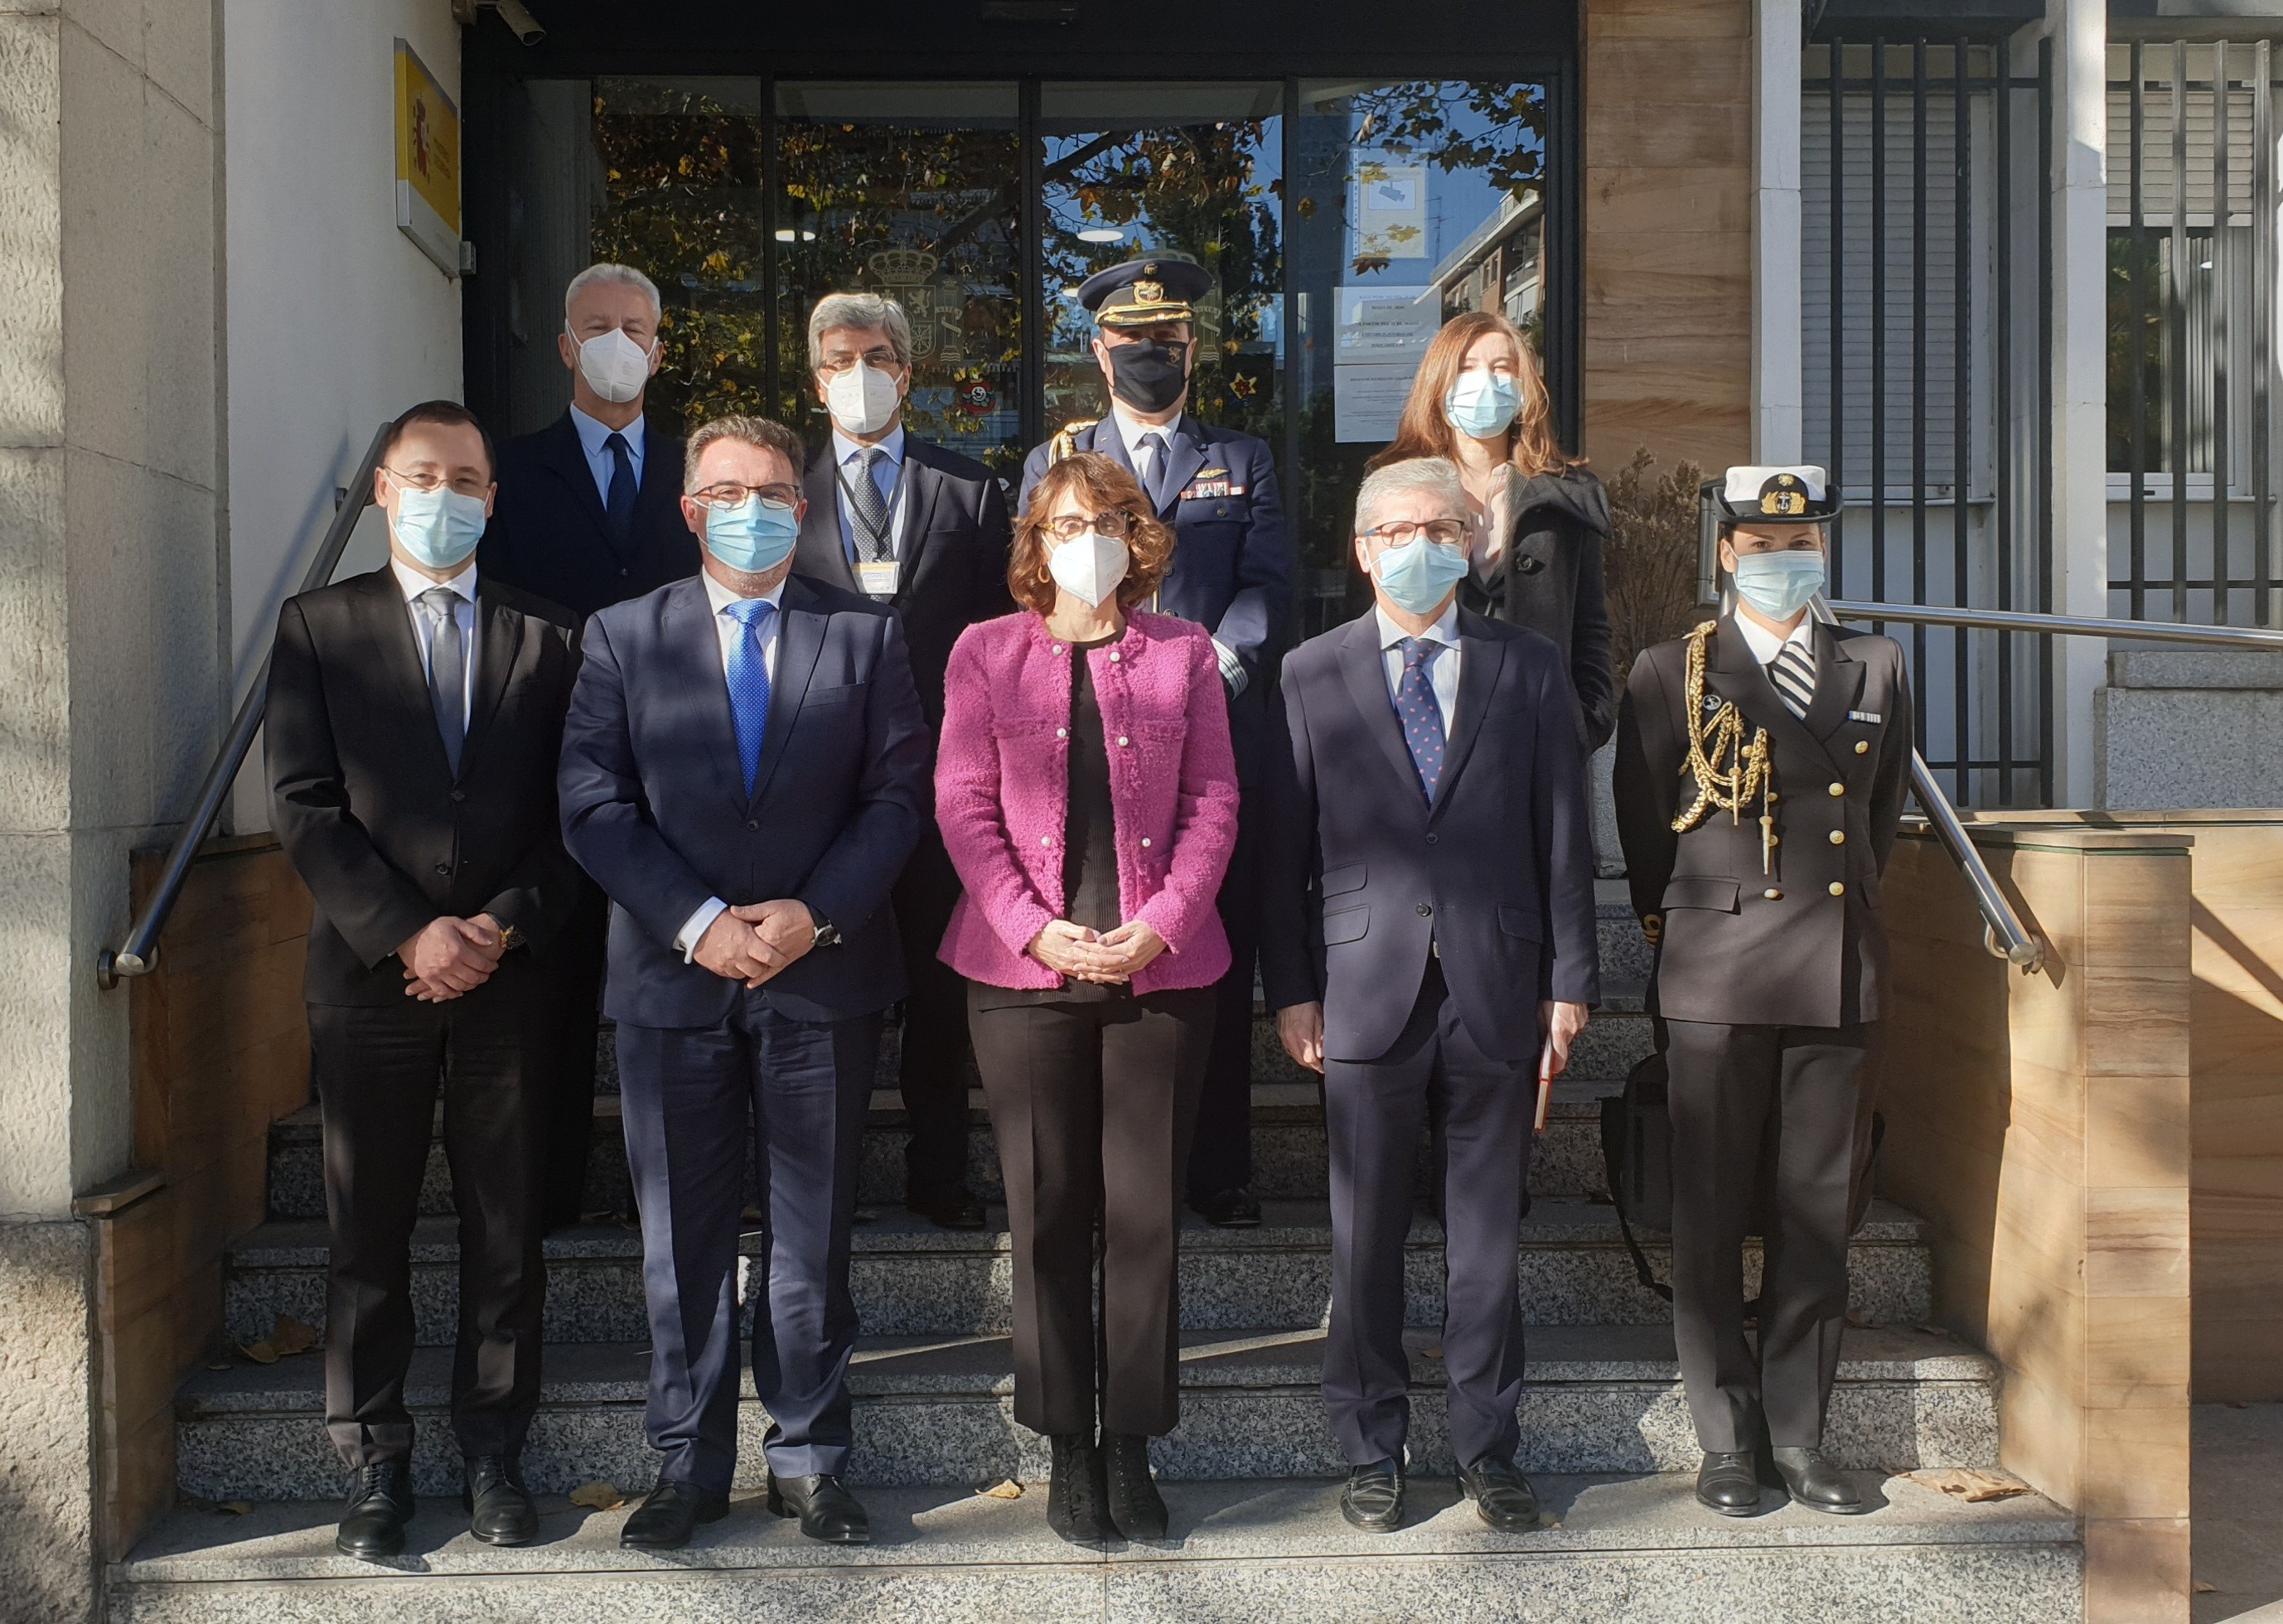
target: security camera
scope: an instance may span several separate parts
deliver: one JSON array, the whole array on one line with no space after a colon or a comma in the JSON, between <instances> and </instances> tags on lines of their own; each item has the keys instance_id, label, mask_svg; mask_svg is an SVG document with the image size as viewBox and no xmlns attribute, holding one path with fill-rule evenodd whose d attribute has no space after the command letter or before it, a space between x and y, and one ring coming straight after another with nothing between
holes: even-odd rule
<instances>
[{"instance_id":1,"label":"security camera","mask_svg":"<svg viewBox=\"0 0 2283 1624\"><path fill-rule=\"evenodd\" d=\"M545 36L545 29L519 0L487 0L502 20L517 36L520 42L527 46L538 44Z\"/></svg>"}]
</instances>

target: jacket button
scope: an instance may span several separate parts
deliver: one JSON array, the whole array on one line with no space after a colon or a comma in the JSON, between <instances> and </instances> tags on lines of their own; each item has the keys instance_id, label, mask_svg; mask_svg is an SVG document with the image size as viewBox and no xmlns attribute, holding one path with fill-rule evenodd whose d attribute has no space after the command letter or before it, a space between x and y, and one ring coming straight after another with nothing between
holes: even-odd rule
<instances>
[{"instance_id":1,"label":"jacket button","mask_svg":"<svg viewBox=\"0 0 2283 1624\"><path fill-rule=\"evenodd\" d=\"M1830 832L1829 838L1830 843L1835 846L1844 844L1846 837L1843 830L1835 829Z\"/></svg>"},{"instance_id":2,"label":"jacket button","mask_svg":"<svg viewBox=\"0 0 2283 1624\"><path fill-rule=\"evenodd\" d=\"M1057 740L1066 740L1069 735L1067 727L1057 727L1056 734Z\"/></svg>"},{"instance_id":3,"label":"jacket button","mask_svg":"<svg viewBox=\"0 0 2283 1624\"><path fill-rule=\"evenodd\" d=\"M449 798L452 803L457 804L464 802L467 798L466 794L464 790L455 789L449 792Z\"/></svg>"},{"instance_id":4,"label":"jacket button","mask_svg":"<svg viewBox=\"0 0 2283 1624\"><path fill-rule=\"evenodd\" d=\"M1108 657L1110 663L1116 664L1119 663L1121 657L1119 651L1112 650Z\"/></svg>"},{"instance_id":5,"label":"jacket button","mask_svg":"<svg viewBox=\"0 0 2283 1624\"><path fill-rule=\"evenodd\" d=\"M757 820L748 820L746 826L749 831L758 831L760 826Z\"/></svg>"},{"instance_id":6,"label":"jacket button","mask_svg":"<svg viewBox=\"0 0 2283 1624\"><path fill-rule=\"evenodd\" d=\"M1064 648L1059 644L1053 644L1050 650L1055 655L1059 656L1064 653Z\"/></svg>"},{"instance_id":7,"label":"jacket button","mask_svg":"<svg viewBox=\"0 0 2283 1624\"><path fill-rule=\"evenodd\" d=\"M1054 837L1050 835L1041 836L1041 847L1051 848L1054 843Z\"/></svg>"},{"instance_id":8,"label":"jacket button","mask_svg":"<svg viewBox=\"0 0 2283 1624\"><path fill-rule=\"evenodd\" d=\"M628 574L627 570L622 569L619 572L620 579L627 579Z\"/></svg>"},{"instance_id":9,"label":"jacket button","mask_svg":"<svg viewBox=\"0 0 2283 1624\"><path fill-rule=\"evenodd\" d=\"M440 863L435 866L435 872L440 876L448 877L452 872L452 866L448 863Z\"/></svg>"},{"instance_id":10,"label":"jacket button","mask_svg":"<svg viewBox=\"0 0 2283 1624\"><path fill-rule=\"evenodd\" d=\"M1858 741L1854 746L1854 752L1858 755L1867 754L1869 748L1868 741Z\"/></svg>"},{"instance_id":11,"label":"jacket button","mask_svg":"<svg viewBox=\"0 0 2283 1624\"><path fill-rule=\"evenodd\" d=\"M1439 840L1439 835L1435 832L1429 832L1425 837L1426 843L1430 846L1438 844Z\"/></svg>"},{"instance_id":12,"label":"jacket button","mask_svg":"<svg viewBox=\"0 0 2283 1624\"><path fill-rule=\"evenodd\" d=\"M1149 849L1152 845L1152 841L1150 837L1142 837L1139 844L1144 849Z\"/></svg>"},{"instance_id":13,"label":"jacket button","mask_svg":"<svg viewBox=\"0 0 2283 1624\"><path fill-rule=\"evenodd\" d=\"M1844 897L1846 888L1843 882L1834 881L1828 887L1829 894L1835 897Z\"/></svg>"},{"instance_id":14,"label":"jacket button","mask_svg":"<svg viewBox=\"0 0 2283 1624\"><path fill-rule=\"evenodd\" d=\"M1130 746L1130 739L1126 735L1119 735L1117 740L1118 745L1121 748L1126 748Z\"/></svg>"},{"instance_id":15,"label":"jacket button","mask_svg":"<svg viewBox=\"0 0 2283 1624\"><path fill-rule=\"evenodd\" d=\"M1846 791L1843 783L1835 781L1829 785L1827 793L1834 797L1843 796Z\"/></svg>"},{"instance_id":16,"label":"jacket button","mask_svg":"<svg viewBox=\"0 0 2283 1624\"><path fill-rule=\"evenodd\" d=\"M1422 916L1431 916L1434 911L1430 904L1422 902L1416 905L1416 913Z\"/></svg>"},{"instance_id":17,"label":"jacket button","mask_svg":"<svg viewBox=\"0 0 2283 1624\"><path fill-rule=\"evenodd\" d=\"M1764 890L1763 895L1765 899L1773 901L1781 899L1782 892L1777 889L1771 888Z\"/></svg>"}]
</instances>

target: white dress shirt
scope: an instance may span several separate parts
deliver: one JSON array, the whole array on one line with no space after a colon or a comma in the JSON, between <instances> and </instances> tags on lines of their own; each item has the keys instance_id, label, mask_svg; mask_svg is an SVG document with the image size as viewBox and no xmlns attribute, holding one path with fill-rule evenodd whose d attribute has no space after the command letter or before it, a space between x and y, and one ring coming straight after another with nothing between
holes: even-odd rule
<instances>
[{"instance_id":1,"label":"white dress shirt","mask_svg":"<svg viewBox=\"0 0 2283 1624\"><path fill-rule=\"evenodd\" d=\"M830 436L839 478L835 483L835 504L845 555L853 566L857 558L853 517L849 510L846 491L839 485L844 479L851 488L862 475L861 454L870 448L885 454L874 470L875 486L890 509L889 558L899 559L909 497L902 478L906 434L900 422L877 446L868 447L844 435L836 426Z\"/></svg>"},{"instance_id":2,"label":"white dress shirt","mask_svg":"<svg viewBox=\"0 0 2283 1624\"><path fill-rule=\"evenodd\" d=\"M1763 626L1740 608L1733 618L1755 657L1765 668L1772 664L1787 643L1798 646L1807 661L1809 670L1819 676L1813 638L1814 616L1805 613L1788 636L1780 637Z\"/></svg>"},{"instance_id":3,"label":"white dress shirt","mask_svg":"<svg viewBox=\"0 0 2283 1624\"><path fill-rule=\"evenodd\" d=\"M731 649L745 635L743 626L727 610L741 598L708 571L699 575L712 612L725 686ZM694 910L674 938L673 945L683 952L686 963L694 960L694 950L713 921L729 905L720 897L711 897ZM777 669L783 582L761 597L776 607L777 611L767 618L760 632L762 658L773 688Z\"/></svg>"},{"instance_id":4,"label":"white dress shirt","mask_svg":"<svg viewBox=\"0 0 2283 1624\"><path fill-rule=\"evenodd\" d=\"M646 449L644 417L639 414L622 430L615 431L573 405L569 411L599 494L607 510L611 485L615 472L615 461L605 442L612 432L621 433L627 444L631 463L639 491Z\"/></svg>"},{"instance_id":5,"label":"white dress shirt","mask_svg":"<svg viewBox=\"0 0 2283 1624\"><path fill-rule=\"evenodd\" d=\"M405 598L421 662L424 684L431 681L433 627L427 612L417 601L425 593L441 587L456 594L454 614L462 633L464 680L462 727L464 737L471 718L471 704L478 656L474 611L478 571L472 556L458 574L445 581L437 581L391 554L390 567Z\"/></svg>"},{"instance_id":6,"label":"white dress shirt","mask_svg":"<svg viewBox=\"0 0 2283 1624\"><path fill-rule=\"evenodd\" d=\"M1455 719L1461 649L1457 631L1458 607L1455 597L1441 617L1422 635L1426 640L1443 645L1443 651L1431 657L1426 668L1447 739ZM1382 648L1383 670L1391 702L1399 692L1406 664L1402 643L1412 635L1395 624L1382 607L1375 603L1374 610Z\"/></svg>"}]
</instances>

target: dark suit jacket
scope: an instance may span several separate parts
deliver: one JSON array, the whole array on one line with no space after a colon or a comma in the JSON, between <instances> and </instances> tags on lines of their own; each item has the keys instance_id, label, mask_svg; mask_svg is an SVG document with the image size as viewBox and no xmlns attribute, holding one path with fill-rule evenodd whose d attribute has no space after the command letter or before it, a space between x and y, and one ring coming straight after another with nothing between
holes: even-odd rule
<instances>
[{"instance_id":1,"label":"dark suit jacket","mask_svg":"<svg viewBox=\"0 0 2283 1624\"><path fill-rule=\"evenodd\" d=\"M646 421L644 457L629 541L621 548L608 537L604 504L568 411L549 428L506 442L501 449L497 500L479 554L480 568L491 578L523 588L570 610L580 622L601 609L696 574L700 550L679 509L683 468L683 445Z\"/></svg>"},{"instance_id":2,"label":"dark suit jacket","mask_svg":"<svg viewBox=\"0 0 2283 1624\"><path fill-rule=\"evenodd\" d=\"M713 896L736 905L791 897L808 904L842 932L842 944L812 951L765 986L767 1001L789 1018L825 1022L881 1010L902 996L905 978L888 892L913 849L927 812L930 746L900 632L892 611L863 598L791 577L783 592L776 669L755 792L745 794L720 648L702 580L685 580L601 612L587 626L584 660L565 729L559 780L564 835L572 854L613 900L605 1008L612 1019L657 1028L707 1028L725 1020L739 985L685 960L671 944L690 914Z\"/></svg>"},{"instance_id":3,"label":"dark suit jacket","mask_svg":"<svg viewBox=\"0 0 2283 1624\"><path fill-rule=\"evenodd\" d=\"M1387 686L1375 618L1371 613L1300 646L1283 663L1281 746L1273 752L1268 882L1261 958L1266 998L1277 1009L1321 999L1329 1058L1367 1061L1386 1053L1410 1016L1434 951L1468 1033L1486 1053L1516 1062L1535 1061L1539 1043L1537 1003L1546 998L1593 1004L1599 998L1593 851L1567 679L1553 645L1536 633L1461 611L1460 687L1435 803L1427 804Z\"/></svg>"},{"instance_id":4,"label":"dark suit jacket","mask_svg":"<svg viewBox=\"0 0 2283 1624\"><path fill-rule=\"evenodd\" d=\"M549 942L570 913L581 882L559 838L554 767L578 662L578 637L565 612L479 574L474 695L459 776L453 777L438 730L409 609L393 572L386 568L292 598L282 608L269 678L264 742L275 830L315 901L304 975L305 998L317 1004L400 1006L406 997L398 946L440 915L489 914L524 933L530 949L509 952L487 988L541 975Z\"/></svg>"},{"instance_id":5,"label":"dark suit jacket","mask_svg":"<svg viewBox=\"0 0 2283 1624\"><path fill-rule=\"evenodd\" d=\"M1708 649L1703 708L1733 700L1744 719L1747 745L1758 727L1768 731L1772 752L1778 845L1765 873L1757 804L1738 820L1714 810L1688 832L1675 834L1672 820L1695 800L1695 779L1684 776L1687 639L1647 649L1635 663L1621 707L1613 787L1633 908L1664 921L1654 984L1659 1012L1669 1020L1831 1028L1882 1017L1887 1008L1888 952L1879 891L1909 781L1913 704L1901 647L1886 637L1824 626L1815 631L1818 687L1804 722L1783 704L1733 619L1722 618Z\"/></svg>"},{"instance_id":6,"label":"dark suit jacket","mask_svg":"<svg viewBox=\"0 0 2283 1624\"><path fill-rule=\"evenodd\" d=\"M941 727L946 673L952 648L965 627L1012 612L1015 608L1007 581L1012 532L1001 483L980 463L906 433L905 519L898 539L898 588L892 602L901 625L924 713L931 729ZM809 462L805 478L807 506L796 554L795 571L853 594L860 587L842 540L830 439Z\"/></svg>"},{"instance_id":7,"label":"dark suit jacket","mask_svg":"<svg viewBox=\"0 0 2283 1624\"><path fill-rule=\"evenodd\" d=\"M1254 782L1266 756L1267 693L1291 633L1296 592L1296 556L1286 526L1272 454L1266 441L1239 431L1203 424L1185 410L1168 437L1173 500L1159 506L1158 516L1175 531L1174 556L1156 595L1158 611L1200 624L1240 657L1248 678L1245 690L1230 706L1232 737L1243 781ZM1098 450L1130 468L1131 462L1115 423L1106 419L1074 437L1074 450ZM1033 448L1025 464L1018 512L1048 466L1050 446Z\"/></svg>"},{"instance_id":8,"label":"dark suit jacket","mask_svg":"<svg viewBox=\"0 0 2283 1624\"><path fill-rule=\"evenodd\" d=\"M1609 527L1609 499L1599 479L1583 469L1522 479L1514 491L1511 525L1500 566L1487 583L1469 573L1462 584L1462 603L1470 610L1541 633L1556 645L1576 694L1580 743L1589 755L1609 741L1616 727L1617 695L1612 669L1612 634L1604 586L1603 544Z\"/></svg>"}]
</instances>

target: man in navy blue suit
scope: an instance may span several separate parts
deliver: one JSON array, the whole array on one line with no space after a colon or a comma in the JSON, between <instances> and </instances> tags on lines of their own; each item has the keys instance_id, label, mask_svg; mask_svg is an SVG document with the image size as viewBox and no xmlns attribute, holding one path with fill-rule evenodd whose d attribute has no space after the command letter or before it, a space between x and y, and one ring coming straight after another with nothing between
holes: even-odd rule
<instances>
[{"instance_id":1,"label":"man in navy blue suit","mask_svg":"<svg viewBox=\"0 0 2283 1624\"><path fill-rule=\"evenodd\" d=\"M1244 797L1238 843L1217 901L1234 955L1231 970L1219 985L1215 1030L1187 1174L1189 1203L1217 1225L1257 1227L1261 1208L1251 1191L1251 1040L1259 927L1258 849L1263 825L1253 811L1265 761L1268 695L1290 630L1295 597L1295 556L1286 529L1270 447L1257 436L1200 423L1186 408L1196 341L1196 303L1212 289L1212 272L1193 261L1149 257L1097 272L1079 287L1078 299L1098 322L1094 351L1112 397L1109 418L1070 424L1025 460L1020 507L1048 467L1072 451L1096 450L1128 465L1177 539L1173 558L1151 607L1204 626L1213 635L1228 696L1231 729Z\"/></svg>"},{"instance_id":2,"label":"man in navy blue suit","mask_svg":"<svg viewBox=\"0 0 2283 1624\"><path fill-rule=\"evenodd\" d=\"M705 549L702 574L596 615L565 730L559 786L565 843L612 900L606 1013L617 1022L625 1133L642 1225L652 1347L646 1432L665 1458L656 1487L622 1530L627 1546L674 1549L725 1511L735 1471L739 1390L736 1270L747 1145L759 1148L766 1243L752 1276L754 1384L767 1413L768 1506L814 1538L849 1544L869 1539L865 1511L841 1483L853 1435L845 1371L858 1323L846 1278L858 1159L884 1010L904 993L904 975L889 892L914 848L928 804L929 739L900 631L889 608L789 574L802 511L800 444L789 429L764 418L725 417L691 437L682 512Z\"/></svg>"},{"instance_id":3,"label":"man in navy blue suit","mask_svg":"<svg viewBox=\"0 0 2283 1624\"><path fill-rule=\"evenodd\" d=\"M1515 1462L1523 1363L1516 1240L1538 1067L1558 1073L1599 990L1593 855L1569 676L1554 643L1535 632L1460 610L1455 593L1468 569L1466 493L1453 464L1438 458L1391 463L1366 478L1357 496L1355 553L1375 591L1370 612L1295 649L1283 666L1283 745L1274 752L1263 978L1288 1053L1324 1076L1335 1251L1323 1383L1332 1428L1352 1470L1341 1509L1358 1527L1389 1532L1402 1523L1410 1364L1403 1342L1406 1235L1413 1217L1414 1151L1430 1116L1441 1125L1447 1298L1440 1340L1459 1487L1493 1529L1534 1527L1539 1504Z\"/></svg>"}]
</instances>

